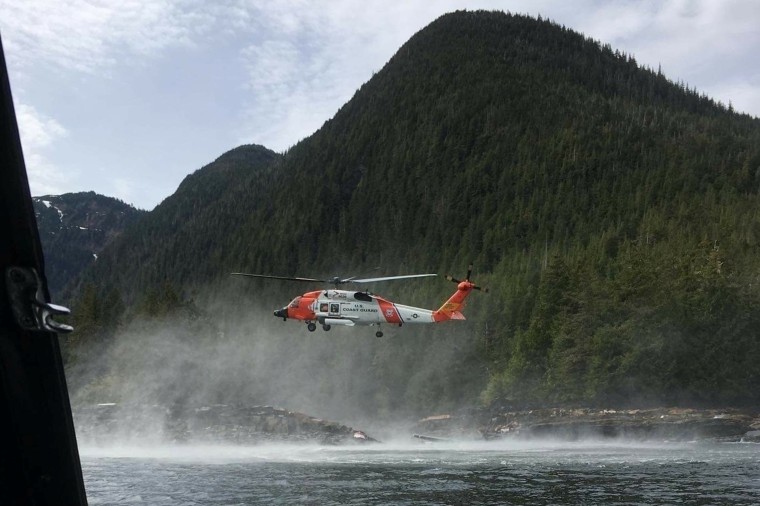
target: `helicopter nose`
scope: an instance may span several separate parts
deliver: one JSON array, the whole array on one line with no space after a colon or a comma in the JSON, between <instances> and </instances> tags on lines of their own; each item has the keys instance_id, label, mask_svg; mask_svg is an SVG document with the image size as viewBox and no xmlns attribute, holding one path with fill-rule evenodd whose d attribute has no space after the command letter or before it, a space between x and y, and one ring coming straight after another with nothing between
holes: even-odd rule
<instances>
[{"instance_id":1,"label":"helicopter nose","mask_svg":"<svg viewBox=\"0 0 760 506\"><path fill-rule=\"evenodd\" d=\"M276 310L273 312L274 316L282 318L287 318L287 308L281 308L283 309Z\"/></svg>"}]
</instances>

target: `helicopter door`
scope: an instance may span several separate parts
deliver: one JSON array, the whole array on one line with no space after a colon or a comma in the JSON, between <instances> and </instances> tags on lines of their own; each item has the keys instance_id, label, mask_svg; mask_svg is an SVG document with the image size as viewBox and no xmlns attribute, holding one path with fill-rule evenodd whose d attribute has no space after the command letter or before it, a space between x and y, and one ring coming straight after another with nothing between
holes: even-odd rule
<instances>
[{"instance_id":1,"label":"helicopter door","mask_svg":"<svg viewBox=\"0 0 760 506\"><path fill-rule=\"evenodd\" d=\"M340 314L340 303L330 303L329 312L329 316L339 316Z\"/></svg>"}]
</instances>

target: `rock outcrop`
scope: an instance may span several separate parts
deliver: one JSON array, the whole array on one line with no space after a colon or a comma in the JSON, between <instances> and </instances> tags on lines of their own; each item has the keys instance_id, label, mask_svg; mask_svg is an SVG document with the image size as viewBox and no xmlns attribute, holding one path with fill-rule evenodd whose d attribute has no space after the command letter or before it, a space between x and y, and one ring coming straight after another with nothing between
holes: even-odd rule
<instances>
[{"instance_id":1,"label":"rock outcrop","mask_svg":"<svg viewBox=\"0 0 760 506\"><path fill-rule=\"evenodd\" d=\"M587 437L621 437L634 439L683 440L710 439L732 441L760 441L760 413L735 409L694 409L672 408L618 410L612 409L592 409L588 408L566 409L555 408L516 411L500 410L487 412L475 411L454 415L438 415L419 420L415 428L416 432L435 437L464 437L492 439L510 437L528 438L547 437L566 439L577 439Z\"/></svg>"},{"instance_id":2,"label":"rock outcrop","mask_svg":"<svg viewBox=\"0 0 760 506\"><path fill-rule=\"evenodd\" d=\"M266 442L312 442L322 444L339 444L375 442L363 432L338 423L317 418L301 413L268 406L241 406L215 405L181 409L158 405L125 405L108 403L74 408L74 417L78 438L87 442L105 443L114 440L218 443L255 444Z\"/></svg>"}]
</instances>

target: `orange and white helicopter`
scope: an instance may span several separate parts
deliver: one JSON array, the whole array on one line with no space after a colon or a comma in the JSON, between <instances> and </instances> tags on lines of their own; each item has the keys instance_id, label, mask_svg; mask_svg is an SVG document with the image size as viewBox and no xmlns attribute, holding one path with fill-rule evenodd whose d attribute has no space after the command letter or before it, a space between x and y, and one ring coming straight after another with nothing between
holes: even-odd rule
<instances>
[{"instance_id":1,"label":"orange and white helicopter","mask_svg":"<svg viewBox=\"0 0 760 506\"><path fill-rule=\"evenodd\" d=\"M294 298L287 306L274 311L274 316L287 320L289 318L302 321L306 324L309 331L314 331L318 322L326 332L333 326L378 326L385 323L401 326L406 324L438 323L450 320L465 320L464 316L461 312L466 299L473 290L488 290L471 282L472 265L470 265L465 280L459 280L447 275L446 279L457 283L457 291L437 310L433 310L398 304L367 291L341 290L338 286L351 283L362 284L385 281L438 276L434 274L418 274L358 279L337 277L330 279L276 276L244 273L231 273L231 275L270 279L317 283L332 283L335 288L307 292ZM384 332L377 330L376 337L382 337Z\"/></svg>"}]
</instances>

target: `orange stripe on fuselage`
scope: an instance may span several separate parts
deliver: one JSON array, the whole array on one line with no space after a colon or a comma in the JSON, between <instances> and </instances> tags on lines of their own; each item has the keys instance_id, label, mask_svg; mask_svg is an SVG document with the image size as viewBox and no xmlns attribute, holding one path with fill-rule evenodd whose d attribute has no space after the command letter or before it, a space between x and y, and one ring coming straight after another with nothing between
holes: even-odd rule
<instances>
[{"instance_id":1,"label":"orange stripe on fuselage","mask_svg":"<svg viewBox=\"0 0 760 506\"><path fill-rule=\"evenodd\" d=\"M403 323L398 312L394 305L390 302L379 297L374 298L379 304L382 316L385 318L386 322L396 324Z\"/></svg>"}]
</instances>

